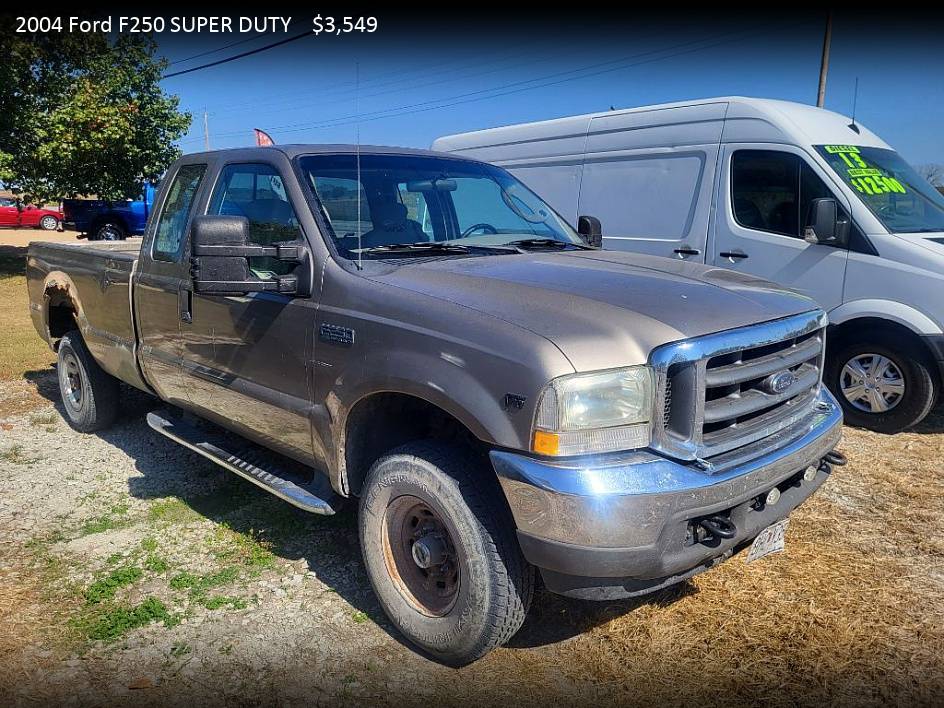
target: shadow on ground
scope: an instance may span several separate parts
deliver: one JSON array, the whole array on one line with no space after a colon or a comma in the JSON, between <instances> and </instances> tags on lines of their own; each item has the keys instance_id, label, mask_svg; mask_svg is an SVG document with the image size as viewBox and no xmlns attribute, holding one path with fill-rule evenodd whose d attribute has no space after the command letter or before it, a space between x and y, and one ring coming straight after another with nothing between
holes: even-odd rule
<instances>
[{"instance_id":1,"label":"shadow on ground","mask_svg":"<svg viewBox=\"0 0 944 708\"><path fill-rule=\"evenodd\" d=\"M122 415L114 426L96 434L104 441L124 451L134 462L138 475L128 478L129 494L138 499L177 498L198 515L265 541L276 556L295 563L303 559L308 569L356 609L364 613L394 639L414 650L389 622L373 595L360 555L354 504L349 503L335 516L318 516L299 510L151 430L145 422L146 412L165 406L159 400L129 387L122 387ZM514 648L535 648L565 641L649 603L669 604L694 591L694 586L688 583L643 599L605 603L570 600L546 591L539 585L525 625L507 645ZM54 369L30 372L25 375L64 417Z\"/></svg>"}]
</instances>

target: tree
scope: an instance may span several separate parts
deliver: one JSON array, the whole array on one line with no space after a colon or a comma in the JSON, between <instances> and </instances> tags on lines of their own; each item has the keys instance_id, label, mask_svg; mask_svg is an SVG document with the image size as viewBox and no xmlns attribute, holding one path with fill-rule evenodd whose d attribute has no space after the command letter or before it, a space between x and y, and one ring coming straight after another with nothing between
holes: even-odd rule
<instances>
[{"instance_id":1,"label":"tree","mask_svg":"<svg viewBox=\"0 0 944 708\"><path fill-rule=\"evenodd\" d=\"M164 93L159 83L167 62L154 58L156 46L152 38L140 35L119 35L113 42L100 34L69 34L17 35L5 21L0 22L0 169L0 182L29 201L37 202L92 193L107 199L131 198L140 193L142 182L157 179L181 151L173 144L189 129L191 115L178 111L179 98Z\"/></svg>"},{"instance_id":2,"label":"tree","mask_svg":"<svg viewBox=\"0 0 944 708\"><path fill-rule=\"evenodd\" d=\"M929 163L917 166L917 172L936 188L944 185L944 165L933 163Z\"/></svg>"}]
</instances>

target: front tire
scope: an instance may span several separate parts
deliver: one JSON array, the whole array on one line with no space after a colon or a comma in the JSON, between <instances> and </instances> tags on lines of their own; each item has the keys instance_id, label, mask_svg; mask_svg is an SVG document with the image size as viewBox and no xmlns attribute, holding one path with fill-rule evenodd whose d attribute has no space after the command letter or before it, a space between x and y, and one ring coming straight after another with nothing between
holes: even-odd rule
<instances>
[{"instance_id":1,"label":"front tire","mask_svg":"<svg viewBox=\"0 0 944 708\"><path fill-rule=\"evenodd\" d=\"M829 354L826 370L826 383L842 406L846 423L884 433L896 433L911 427L923 420L934 405L937 395L935 379L929 362L922 352L901 338L877 334L841 345L836 351Z\"/></svg>"},{"instance_id":2,"label":"front tire","mask_svg":"<svg viewBox=\"0 0 944 708\"><path fill-rule=\"evenodd\" d=\"M482 470L471 451L435 442L418 442L405 445L376 460L369 473L360 500L359 528L362 553L371 584L386 614L410 642L444 664L458 667L473 662L512 637L523 623L533 594L534 570L523 558L516 538L514 522L489 469Z\"/></svg>"},{"instance_id":3,"label":"front tire","mask_svg":"<svg viewBox=\"0 0 944 708\"><path fill-rule=\"evenodd\" d=\"M59 343L57 367L61 398L70 425L80 432L88 433L107 428L114 421L119 405L119 382L100 368L91 355L76 329L63 336Z\"/></svg>"},{"instance_id":4,"label":"front tire","mask_svg":"<svg viewBox=\"0 0 944 708\"><path fill-rule=\"evenodd\" d=\"M39 224L40 229L47 231L56 231L59 227L59 221L55 216L48 215L41 218Z\"/></svg>"}]
</instances>

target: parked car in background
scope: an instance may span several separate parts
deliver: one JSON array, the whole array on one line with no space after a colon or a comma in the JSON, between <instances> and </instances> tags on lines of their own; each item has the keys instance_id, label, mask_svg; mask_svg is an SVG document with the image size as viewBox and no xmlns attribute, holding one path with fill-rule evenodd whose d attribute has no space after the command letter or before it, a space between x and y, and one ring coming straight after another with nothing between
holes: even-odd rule
<instances>
[{"instance_id":1,"label":"parked car in background","mask_svg":"<svg viewBox=\"0 0 944 708\"><path fill-rule=\"evenodd\" d=\"M813 297L830 314L829 342L825 381L840 400L848 422L884 432L896 432L921 422L940 396L944 367L944 197L873 132L837 113L791 102L731 97L614 111L486 130L437 139L434 148L502 165L543 196L567 219L590 230L599 226L605 247L716 265L780 283Z\"/></svg>"},{"instance_id":2,"label":"parked car in background","mask_svg":"<svg viewBox=\"0 0 944 708\"><path fill-rule=\"evenodd\" d=\"M62 222L64 215L57 209L27 205L14 198L0 197L0 226L4 227L27 228L38 228L49 231L57 230Z\"/></svg>"},{"instance_id":3,"label":"parked car in background","mask_svg":"<svg viewBox=\"0 0 944 708\"><path fill-rule=\"evenodd\" d=\"M547 589L599 601L645 594L684 580L750 546L749 559L782 549L787 516L829 477L841 432L842 411L821 382L826 316L810 298L724 269L592 248L535 194L499 167L442 154L397 148L302 145L230 150L184 156L169 169L143 241L92 245L32 243L26 267L31 314L38 333L56 350L63 409L73 427L88 433L109 426L118 411L119 379L171 404L147 416L155 430L309 513L332 514L345 497L359 497L359 539L368 577L390 620L408 639L446 664L473 662L514 635L526 617L538 567ZM181 408L239 434L188 420Z\"/></svg>"},{"instance_id":4,"label":"parked car in background","mask_svg":"<svg viewBox=\"0 0 944 708\"><path fill-rule=\"evenodd\" d=\"M79 238L88 238L92 240L121 240L130 236L143 234L155 195L156 187L149 184L144 187L140 196L136 200L114 201L83 199L67 199L63 201L64 227L80 232Z\"/></svg>"}]
</instances>

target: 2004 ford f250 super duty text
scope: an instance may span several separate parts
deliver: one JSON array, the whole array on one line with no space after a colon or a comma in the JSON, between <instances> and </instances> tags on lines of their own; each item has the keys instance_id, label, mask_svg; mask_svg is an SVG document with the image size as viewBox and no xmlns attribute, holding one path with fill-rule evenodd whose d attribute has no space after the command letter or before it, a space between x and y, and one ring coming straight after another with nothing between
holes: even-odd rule
<instances>
[{"instance_id":1,"label":"2004 ford f250 super duty text","mask_svg":"<svg viewBox=\"0 0 944 708\"><path fill-rule=\"evenodd\" d=\"M513 636L526 616L536 567L549 590L577 597L603 599L643 594L690 577L747 546L757 535L774 542L784 519L824 481L839 456L841 412L821 383L825 314L803 296L728 270L597 249L598 231L591 219L580 225L586 241L530 191L499 167L430 152L353 146L284 146L187 155L167 172L142 244L32 244L28 258L28 281L34 326L57 352L63 405L74 428L89 432L107 426L116 414L119 379L197 416L149 413L151 427L304 510L330 515L345 497L359 497L359 534L366 569L383 609L408 639L441 661L456 665L474 660ZM280 454L261 458L259 445Z\"/></svg>"}]
</instances>

